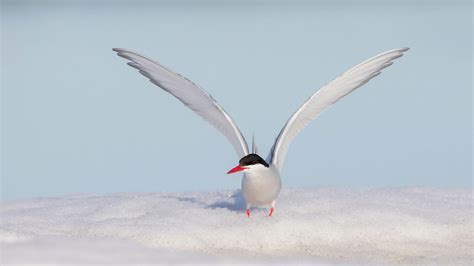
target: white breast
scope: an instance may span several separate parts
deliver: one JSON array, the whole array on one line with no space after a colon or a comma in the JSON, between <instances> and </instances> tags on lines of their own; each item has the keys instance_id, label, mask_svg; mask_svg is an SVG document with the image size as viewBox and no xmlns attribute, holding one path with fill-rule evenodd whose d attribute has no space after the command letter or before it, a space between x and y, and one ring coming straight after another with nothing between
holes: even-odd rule
<instances>
[{"instance_id":1,"label":"white breast","mask_svg":"<svg viewBox=\"0 0 474 266\"><path fill-rule=\"evenodd\" d=\"M242 191L247 204L248 205L257 206L268 205L272 203L278 196L281 189L281 180L280 176L278 172L272 164L269 168L262 165L259 164L250 166L248 170L245 171L242 181Z\"/></svg>"}]
</instances>

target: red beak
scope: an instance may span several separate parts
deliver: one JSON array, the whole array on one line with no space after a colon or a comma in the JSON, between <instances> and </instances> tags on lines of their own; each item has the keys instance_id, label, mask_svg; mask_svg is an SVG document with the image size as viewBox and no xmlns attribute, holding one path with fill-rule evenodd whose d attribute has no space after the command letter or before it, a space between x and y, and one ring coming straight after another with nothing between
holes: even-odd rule
<instances>
[{"instance_id":1,"label":"red beak","mask_svg":"<svg viewBox=\"0 0 474 266\"><path fill-rule=\"evenodd\" d=\"M228 171L227 174L231 174L237 172L245 170L247 168L242 167L239 165L235 167Z\"/></svg>"}]
</instances>

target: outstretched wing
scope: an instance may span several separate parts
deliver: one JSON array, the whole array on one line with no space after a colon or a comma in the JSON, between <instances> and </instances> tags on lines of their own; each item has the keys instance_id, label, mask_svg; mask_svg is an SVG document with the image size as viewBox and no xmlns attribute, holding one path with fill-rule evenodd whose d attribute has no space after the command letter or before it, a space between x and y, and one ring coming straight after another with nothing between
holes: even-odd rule
<instances>
[{"instance_id":1,"label":"outstretched wing","mask_svg":"<svg viewBox=\"0 0 474 266\"><path fill-rule=\"evenodd\" d=\"M136 53L124 49L114 48L113 50L120 56L131 61L127 64L137 69L154 84L166 91L175 97L185 105L206 120L221 132L231 143L239 156L242 157L248 154L248 146L242 134L231 118L219 104L215 101L211 95L197 85L186 78L178 74L158 63Z\"/></svg>"},{"instance_id":2,"label":"outstretched wing","mask_svg":"<svg viewBox=\"0 0 474 266\"><path fill-rule=\"evenodd\" d=\"M306 100L303 104L289 119L277 137L271 150L267 161L276 166L281 171L289 146L292 141L297 134L323 111L357 88L363 85L373 78L381 73L381 70L393 64L393 60L402 56L404 52L409 48L401 48L388 51L371 58L353 67L323 87Z\"/></svg>"}]
</instances>

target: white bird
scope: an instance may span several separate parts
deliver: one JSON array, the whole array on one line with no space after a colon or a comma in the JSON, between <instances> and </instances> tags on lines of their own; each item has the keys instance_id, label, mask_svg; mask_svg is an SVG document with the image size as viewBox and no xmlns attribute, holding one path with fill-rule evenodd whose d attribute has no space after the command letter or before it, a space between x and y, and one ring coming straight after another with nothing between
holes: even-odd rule
<instances>
[{"instance_id":1,"label":"white bird","mask_svg":"<svg viewBox=\"0 0 474 266\"><path fill-rule=\"evenodd\" d=\"M239 164L228 172L228 174L242 171L244 173L242 181L242 190L246 203L246 214L250 217L250 207L255 206L270 206L269 217L273 214L275 203L281 188L281 180L280 173L290 144L297 134L323 111L354 90L381 73L381 70L393 64L393 60L401 57L408 48L401 48L387 51L362 62L347 71L321 88L308 98L288 120L278 135L266 161L257 154L254 142L252 153L249 153L246 140L230 116L214 99L211 95L197 85L181 75L158 63L141 55L124 49L114 48L118 55L131 61L127 64L137 69L153 83L175 97L185 105L206 120L222 133L232 144L240 159Z\"/></svg>"}]
</instances>

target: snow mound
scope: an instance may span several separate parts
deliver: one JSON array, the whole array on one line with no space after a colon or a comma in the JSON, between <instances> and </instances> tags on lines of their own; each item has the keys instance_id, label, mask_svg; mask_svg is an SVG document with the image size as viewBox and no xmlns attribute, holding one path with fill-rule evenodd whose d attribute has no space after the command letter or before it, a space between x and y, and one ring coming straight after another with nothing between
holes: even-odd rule
<instances>
[{"instance_id":1,"label":"snow mound","mask_svg":"<svg viewBox=\"0 0 474 266\"><path fill-rule=\"evenodd\" d=\"M472 189L396 188L359 189L351 188L319 188L315 189L282 189L273 218L267 216L267 209L253 209L250 219L245 216L243 199L239 191L173 193L125 193L106 195L74 195L62 197L2 202L1 210L0 240L2 253L0 263L148 263L221 262L293 263L309 262L326 263L391 263L414 264L427 263L450 264L469 264L473 262L474 234Z\"/></svg>"}]
</instances>

